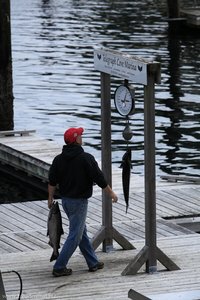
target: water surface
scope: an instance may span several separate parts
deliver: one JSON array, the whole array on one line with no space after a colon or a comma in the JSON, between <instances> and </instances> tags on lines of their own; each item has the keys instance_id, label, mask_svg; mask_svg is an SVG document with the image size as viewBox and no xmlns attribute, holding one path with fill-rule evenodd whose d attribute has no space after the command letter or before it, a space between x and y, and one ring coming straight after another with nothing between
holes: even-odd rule
<instances>
[{"instance_id":1,"label":"water surface","mask_svg":"<svg viewBox=\"0 0 200 300\"><path fill-rule=\"evenodd\" d=\"M104 47L135 55L153 59L161 63L162 67L162 81L160 85L156 85L155 93L156 111L156 167L157 175L172 174L199 176L200 148L200 42L199 36L190 34L182 36L169 36L167 28L165 1L149 0L134 1L84 0L11 0L14 97L14 115L15 129L36 129L38 135L54 140L63 145L63 132L70 126L83 126L85 130L84 138L85 142L85 150L90 151L99 161L101 157L101 126L100 89L99 72L94 70L93 59L93 53L94 47ZM130 120L132 129L134 134L130 144L132 151L133 173L144 174L144 155L143 86L135 84L136 92L136 111ZM126 148L126 144L122 136L122 132L125 126L125 120L116 111L112 97L112 160L114 165L119 166L123 154ZM115 88L123 81L112 76L111 84L113 96Z\"/></svg>"}]
</instances>

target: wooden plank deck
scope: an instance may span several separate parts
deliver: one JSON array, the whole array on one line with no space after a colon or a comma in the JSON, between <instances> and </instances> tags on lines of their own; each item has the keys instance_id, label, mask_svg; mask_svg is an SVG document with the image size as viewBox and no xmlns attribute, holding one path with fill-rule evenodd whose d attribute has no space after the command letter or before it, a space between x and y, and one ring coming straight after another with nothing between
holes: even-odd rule
<instances>
[{"instance_id":1,"label":"wooden plank deck","mask_svg":"<svg viewBox=\"0 0 200 300\"><path fill-rule=\"evenodd\" d=\"M193 291L199 289L200 275L199 267L200 253L199 249L200 243L200 237L197 233L192 235L178 236L159 239L158 244L161 249L180 267L180 271L166 271L159 265L159 272L153 275L144 273L144 267L136 276L121 276L121 273L127 265L135 256L143 246L143 241L135 241L136 250L122 251L118 249L109 253L97 252L98 258L105 262L105 268L95 273L88 273L86 265L83 258L78 251L72 257L69 265L73 270L72 276L60 278L55 278L51 275L52 265L47 261L52 250L41 250L13 253L1 255L0 259L1 271L16 270L21 275L23 283L23 291L21 299L25 300L36 299L44 300L49 299L69 299L98 300L102 299L111 300L123 300L128 299L128 293L129 289L133 289L144 295L150 296L152 300L154 295ZM16 299L19 292L19 281L16 275L12 273L3 273L2 275L8 300ZM162 300L164 298L161 297L156 299ZM173 299L181 299L177 297ZM169 296L168 299L172 300Z\"/></svg>"},{"instance_id":2,"label":"wooden plank deck","mask_svg":"<svg viewBox=\"0 0 200 300\"><path fill-rule=\"evenodd\" d=\"M122 250L118 244L114 242L114 250L109 253L103 253L100 246L97 250L98 257L105 262L105 269L93 274L88 273L86 265L78 249L71 259L69 265L73 270L73 275L66 278L53 278L51 274L52 265L49 261L52 250L48 243L46 233L48 211L47 206L47 200L0 205L0 266L8 299L15 299L19 290L19 281L16 274L3 272L14 270L20 273L23 281L23 292L22 299L86 299L128 299L128 292L130 288L149 296L153 299L154 295L172 292L193 291L198 289L200 274L198 265L200 241L199 235L179 225L164 218L176 218L183 215L192 217L193 213L200 214L200 208L195 206L199 195L200 189L199 185L189 185L182 188L169 187L156 191L161 200L157 204L158 211L157 218L157 234L158 246L182 269L176 272L166 271L164 267L158 263L159 274L151 275L144 273L144 265L136 276L121 276L121 272L140 250L144 245L145 228L144 211L144 192L131 193L131 200L129 212L125 215L125 204L121 195L117 204L113 205L113 226L127 238L137 249L126 251ZM95 195L89 202L89 207L87 223L89 235L93 236L101 224L101 195ZM174 207L168 199L174 192L182 209L178 213L176 201L174 201ZM64 227L66 236L68 221L61 207ZM191 195L191 201L188 200L188 195ZM64 235L60 243L64 242ZM137 199L137 213L136 209L136 197ZM190 205L186 205L189 201Z\"/></svg>"},{"instance_id":3,"label":"wooden plank deck","mask_svg":"<svg viewBox=\"0 0 200 300\"><path fill-rule=\"evenodd\" d=\"M35 250L39 248L48 248L46 235L48 210L47 205L47 200L35 201L0 205L0 247L1 253L23 251L30 249ZM177 235L191 234L191 231L170 221L169 219L176 219L184 217L191 217L200 215L200 207L198 201L200 190L199 186L190 185L184 188L178 189L170 187L157 191L157 237L167 237ZM136 193L131 192L130 199L130 207L127 214L125 212L125 205L123 195L119 193L119 202L113 205L113 224L115 228L130 240L144 239L145 235L144 229L145 225L144 198L144 191ZM89 200L88 218L87 221L89 234L91 238L101 225L102 207L101 195L96 195ZM61 207L63 218L63 224L67 229L68 221Z\"/></svg>"},{"instance_id":4,"label":"wooden plank deck","mask_svg":"<svg viewBox=\"0 0 200 300\"><path fill-rule=\"evenodd\" d=\"M52 265L49 261L52 251L46 235L48 210L46 200L7 204L0 204L0 267L8 300L16 299L19 292L19 281L16 274L3 272L14 270L20 273L23 281L23 290L22 299L54 299L58 300L67 299L96 300L101 299L128 299L128 290L132 289L153 299L162 299L161 294L172 292L177 293L198 290L200 279L199 263L200 257L200 235L180 225L183 220L195 221L200 215L199 197L200 191L200 185L192 183L159 181L157 185L156 199L157 203L157 235L158 245L182 270L172 272L165 271L164 267L158 263L159 274L151 275L144 273L144 265L136 276L121 276L121 273L127 265L143 247L145 242L144 187L142 179L134 174L131 178L130 206L127 215L125 211L125 205L122 193L121 176L121 169L113 169L113 186L119 195L119 202L113 205L113 226L135 246L134 250L125 251L114 241L114 250L109 253L103 253L100 246L97 250L98 257L105 262L105 268L95 273L88 273L86 265L78 249L71 259L69 265L73 270L73 275L66 278L55 278L51 275ZM27 159L28 164L34 162L42 171L44 166L47 171L53 157L61 151L61 146L55 147L54 143L37 137L32 132L27 135L17 135L0 138L0 150L6 158L4 150L8 149L12 155ZM101 216L102 212L100 188L94 186L94 195L89 201L89 205L87 223L89 236L92 238L101 225ZM68 221L61 207L65 234L60 241L62 245L68 229ZM33 147L38 150L41 145L42 152L33 151Z\"/></svg>"}]
</instances>

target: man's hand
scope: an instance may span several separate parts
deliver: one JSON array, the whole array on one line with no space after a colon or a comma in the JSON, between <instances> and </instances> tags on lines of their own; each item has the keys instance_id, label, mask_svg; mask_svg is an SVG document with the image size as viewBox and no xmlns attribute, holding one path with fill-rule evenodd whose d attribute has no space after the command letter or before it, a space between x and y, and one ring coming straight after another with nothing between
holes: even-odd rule
<instances>
[{"instance_id":1,"label":"man's hand","mask_svg":"<svg viewBox=\"0 0 200 300\"><path fill-rule=\"evenodd\" d=\"M113 192L111 196L113 204L114 202L115 204L118 200L118 196Z\"/></svg>"},{"instance_id":2,"label":"man's hand","mask_svg":"<svg viewBox=\"0 0 200 300\"><path fill-rule=\"evenodd\" d=\"M48 208L50 209L52 206L54 199L54 195L56 188L56 186L51 186L53 185L48 184L48 195L49 193L48 200Z\"/></svg>"},{"instance_id":3,"label":"man's hand","mask_svg":"<svg viewBox=\"0 0 200 300\"><path fill-rule=\"evenodd\" d=\"M49 198L48 201L48 208L51 209L54 199L53 198Z\"/></svg>"},{"instance_id":4,"label":"man's hand","mask_svg":"<svg viewBox=\"0 0 200 300\"><path fill-rule=\"evenodd\" d=\"M118 197L117 196L113 191L109 185L106 185L108 186L104 189L108 194L112 200L113 204L114 203L118 201Z\"/></svg>"}]
</instances>

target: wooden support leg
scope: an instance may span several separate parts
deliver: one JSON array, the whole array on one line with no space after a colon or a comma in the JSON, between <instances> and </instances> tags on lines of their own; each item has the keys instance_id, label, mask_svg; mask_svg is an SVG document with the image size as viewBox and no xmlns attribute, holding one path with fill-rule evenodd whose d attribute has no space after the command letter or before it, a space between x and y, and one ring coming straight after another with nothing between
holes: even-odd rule
<instances>
[{"instance_id":1,"label":"wooden support leg","mask_svg":"<svg viewBox=\"0 0 200 300\"><path fill-rule=\"evenodd\" d=\"M113 227L112 230L113 237L116 242L125 250L128 250L135 249L135 247L121 234Z\"/></svg>"},{"instance_id":2,"label":"wooden support leg","mask_svg":"<svg viewBox=\"0 0 200 300\"><path fill-rule=\"evenodd\" d=\"M128 298L132 299L133 300L151 300L151 299L145 296L144 296L141 294L132 289L130 289L128 293Z\"/></svg>"},{"instance_id":3,"label":"wooden support leg","mask_svg":"<svg viewBox=\"0 0 200 300\"><path fill-rule=\"evenodd\" d=\"M112 248L112 244L113 238L124 250L128 250L135 249L135 247L113 227L108 230L107 231L105 226L102 226L97 232L91 240L93 248L96 249L102 242L103 244L103 250L104 252L108 252L114 248Z\"/></svg>"},{"instance_id":4,"label":"wooden support leg","mask_svg":"<svg viewBox=\"0 0 200 300\"><path fill-rule=\"evenodd\" d=\"M104 241L105 237L105 226L102 226L93 237L91 240L92 245L94 249L97 249L100 244Z\"/></svg>"},{"instance_id":5,"label":"wooden support leg","mask_svg":"<svg viewBox=\"0 0 200 300\"><path fill-rule=\"evenodd\" d=\"M180 270L180 268L165 254L157 247L156 248L157 258L163 266L164 265L167 269L167 270L171 271Z\"/></svg>"},{"instance_id":6,"label":"wooden support leg","mask_svg":"<svg viewBox=\"0 0 200 300\"><path fill-rule=\"evenodd\" d=\"M148 246L144 246L142 249L136 256L127 266L123 271L121 275L135 275L145 262L146 264L146 269L147 273L155 273L158 271L156 270L152 270L152 269L151 265L150 268L148 263L150 252L150 251ZM156 248L156 259L160 261L160 263L164 265L167 269L169 271L181 270L180 269L166 254L164 254L157 246Z\"/></svg>"},{"instance_id":7,"label":"wooden support leg","mask_svg":"<svg viewBox=\"0 0 200 300\"><path fill-rule=\"evenodd\" d=\"M0 300L7 300L6 294L5 291L2 277L1 272L0 270Z\"/></svg>"},{"instance_id":8,"label":"wooden support leg","mask_svg":"<svg viewBox=\"0 0 200 300\"><path fill-rule=\"evenodd\" d=\"M147 261L148 257L148 249L150 249L146 246L143 247L143 248L127 266L121 274L122 275L135 275L145 262Z\"/></svg>"}]
</instances>

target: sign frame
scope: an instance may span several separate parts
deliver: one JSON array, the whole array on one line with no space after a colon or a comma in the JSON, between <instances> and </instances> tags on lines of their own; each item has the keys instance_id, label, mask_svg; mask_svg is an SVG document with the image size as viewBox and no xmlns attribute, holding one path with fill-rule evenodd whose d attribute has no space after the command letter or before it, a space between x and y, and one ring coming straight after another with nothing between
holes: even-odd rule
<instances>
[{"instance_id":1,"label":"sign frame","mask_svg":"<svg viewBox=\"0 0 200 300\"><path fill-rule=\"evenodd\" d=\"M145 262L147 273L157 273L157 259L169 270L178 270L180 269L166 254L161 251L157 245L156 216L156 185L155 162L155 83L160 83L161 71L161 65L157 62L148 61L141 59L138 60L125 54L110 50L101 49L94 51L94 67L101 72L101 129L102 135L101 139L102 143L102 170L110 186L112 186L112 176L111 141L111 86L110 78L112 74L127 80L131 79L134 83L140 83L144 85L144 162L145 172L144 176L145 190L145 245L135 257L127 266L120 275L135 275ZM112 223L112 201L103 189L102 198L102 226L92 240L92 244L95 249L103 242L103 250L106 252L113 248L113 239L125 249L134 249L134 246L120 233L115 229ZM125 61L131 62L137 66L144 66L141 72L143 74L138 75L138 70L133 68L135 72L128 73L123 69L126 68Z\"/></svg>"},{"instance_id":2,"label":"sign frame","mask_svg":"<svg viewBox=\"0 0 200 300\"><path fill-rule=\"evenodd\" d=\"M143 59L142 58L118 52L119 51L110 50L103 48L98 49L94 49L94 66L96 70L118 77L135 82L140 84L147 85L147 67L150 62L152 63L152 61Z\"/></svg>"}]
</instances>

